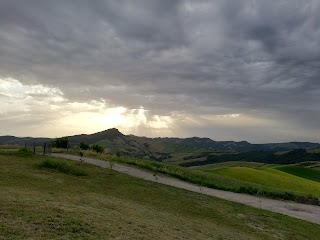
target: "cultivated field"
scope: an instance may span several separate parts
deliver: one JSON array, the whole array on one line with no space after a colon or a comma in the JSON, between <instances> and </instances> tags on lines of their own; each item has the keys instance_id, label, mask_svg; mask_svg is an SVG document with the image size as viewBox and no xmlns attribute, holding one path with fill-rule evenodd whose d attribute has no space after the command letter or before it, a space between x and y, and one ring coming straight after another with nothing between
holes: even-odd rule
<instances>
[{"instance_id":1,"label":"cultivated field","mask_svg":"<svg viewBox=\"0 0 320 240\"><path fill-rule=\"evenodd\" d=\"M291 174L307 179L318 182L320 182L320 169L318 168L309 168L297 166L284 166L277 168L277 169L287 173Z\"/></svg>"},{"instance_id":2,"label":"cultivated field","mask_svg":"<svg viewBox=\"0 0 320 240\"><path fill-rule=\"evenodd\" d=\"M215 174L253 183L259 184L270 187L286 190L298 192L306 194L310 194L316 196L320 196L320 183L313 181L284 172L274 168L260 168L256 169L247 167L231 167L227 168L223 168L215 170L209 170L208 172ZM300 172L308 175L312 169L308 169ZM281 167L283 168L288 170L289 167Z\"/></svg>"}]
</instances>

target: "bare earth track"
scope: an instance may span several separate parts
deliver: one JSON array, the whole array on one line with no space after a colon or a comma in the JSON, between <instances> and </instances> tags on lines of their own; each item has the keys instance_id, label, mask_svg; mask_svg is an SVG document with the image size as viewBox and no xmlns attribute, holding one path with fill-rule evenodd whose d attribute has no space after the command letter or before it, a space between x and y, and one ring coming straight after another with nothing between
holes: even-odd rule
<instances>
[{"instance_id":1,"label":"bare earth track","mask_svg":"<svg viewBox=\"0 0 320 240\"><path fill-rule=\"evenodd\" d=\"M121 164L112 164L112 169L119 172L149 181L155 182L179 188L199 193L224 199L267 210L289 216L315 223L320 224L320 207L318 206L295 203L263 198L242 194L236 193L213 189L189 183L173 178L157 174L156 176L153 173L130 166ZM103 160L83 157L82 160L86 163L91 164L105 168L111 168L110 162ZM65 154L53 153L50 156L63 158L71 160L80 161L79 156Z\"/></svg>"}]
</instances>

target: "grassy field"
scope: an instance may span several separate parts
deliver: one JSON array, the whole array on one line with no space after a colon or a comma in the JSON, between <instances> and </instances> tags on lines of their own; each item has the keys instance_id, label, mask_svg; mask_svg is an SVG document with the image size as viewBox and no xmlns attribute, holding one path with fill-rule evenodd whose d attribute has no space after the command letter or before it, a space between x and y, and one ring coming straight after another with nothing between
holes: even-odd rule
<instances>
[{"instance_id":1,"label":"grassy field","mask_svg":"<svg viewBox=\"0 0 320 240\"><path fill-rule=\"evenodd\" d=\"M266 186L272 187L285 190L289 190L306 194L310 194L316 196L320 196L320 183L313 181L300 177L275 169L271 168L262 168L256 169L245 167L231 167L229 168L219 169L210 171L211 173L236 179L249 182L260 184Z\"/></svg>"},{"instance_id":2,"label":"grassy field","mask_svg":"<svg viewBox=\"0 0 320 240\"><path fill-rule=\"evenodd\" d=\"M169 239L316 239L320 234L320 229L317 225L277 214L214 198L130 177L110 170L78 163L46 157L0 153L0 239ZM57 165L68 166L69 171L62 170ZM73 174L79 171L86 174Z\"/></svg>"},{"instance_id":3,"label":"grassy field","mask_svg":"<svg viewBox=\"0 0 320 240\"><path fill-rule=\"evenodd\" d=\"M293 175L294 175L307 179L318 182L320 183L320 171L315 169L302 167L296 166L283 166L276 169Z\"/></svg>"}]
</instances>

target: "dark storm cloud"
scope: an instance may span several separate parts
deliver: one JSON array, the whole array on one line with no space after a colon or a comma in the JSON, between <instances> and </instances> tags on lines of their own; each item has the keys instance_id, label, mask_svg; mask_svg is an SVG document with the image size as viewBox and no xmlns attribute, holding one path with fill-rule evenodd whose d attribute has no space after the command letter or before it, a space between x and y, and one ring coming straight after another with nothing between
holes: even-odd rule
<instances>
[{"instance_id":1,"label":"dark storm cloud","mask_svg":"<svg viewBox=\"0 0 320 240\"><path fill-rule=\"evenodd\" d=\"M179 15L179 11L180 1L175 0L153 1L144 0L134 1L127 0L123 1L113 1L99 2L95 3L97 11L100 14L101 18L111 23L115 30L119 35L120 37L125 39L141 41L154 47L156 46L164 48L171 48L177 45L178 46L185 42L185 38Z\"/></svg>"},{"instance_id":2,"label":"dark storm cloud","mask_svg":"<svg viewBox=\"0 0 320 240\"><path fill-rule=\"evenodd\" d=\"M288 121L292 126L317 130L320 126L319 102L320 89L320 4L318 0L298 1L231 0L201 1L149 1L145 0L133 1L93 1L85 0L73 1L1 0L0 8L0 77L13 77L24 83L39 83L60 88L71 101L84 101L105 99L108 104L133 108L143 106L155 114L168 115L176 110L188 114L226 114L239 113L251 115L253 111L258 117L277 119L283 122Z\"/></svg>"}]
</instances>

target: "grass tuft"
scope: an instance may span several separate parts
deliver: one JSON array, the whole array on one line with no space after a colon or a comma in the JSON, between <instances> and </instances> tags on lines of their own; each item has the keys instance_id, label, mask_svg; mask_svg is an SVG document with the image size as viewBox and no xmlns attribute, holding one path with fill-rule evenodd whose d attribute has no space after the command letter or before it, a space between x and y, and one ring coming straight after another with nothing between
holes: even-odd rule
<instances>
[{"instance_id":1,"label":"grass tuft","mask_svg":"<svg viewBox=\"0 0 320 240\"><path fill-rule=\"evenodd\" d=\"M39 168L43 169L53 169L66 174L78 176L87 176L88 174L85 170L73 164L65 162L66 161L55 159L45 159L37 165Z\"/></svg>"},{"instance_id":2,"label":"grass tuft","mask_svg":"<svg viewBox=\"0 0 320 240\"><path fill-rule=\"evenodd\" d=\"M22 157L29 158L33 157L33 153L32 152L28 150L23 148L23 149L18 150L16 154L17 156Z\"/></svg>"}]
</instances>

